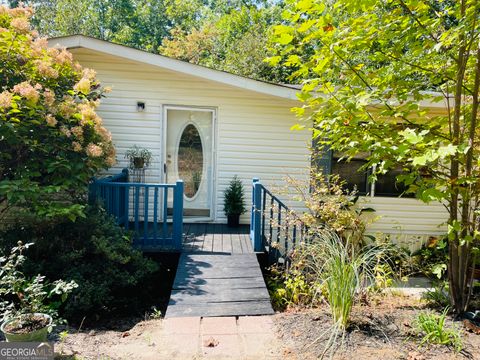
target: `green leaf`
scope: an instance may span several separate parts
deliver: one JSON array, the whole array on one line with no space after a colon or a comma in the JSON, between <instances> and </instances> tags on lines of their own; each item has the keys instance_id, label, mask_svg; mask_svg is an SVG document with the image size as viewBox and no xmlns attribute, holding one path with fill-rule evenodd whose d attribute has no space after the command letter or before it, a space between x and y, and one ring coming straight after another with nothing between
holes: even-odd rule
<instances>
[{"instance_id":1,"label":"green leaf","mask_svg":"<svg viewBox=\"0 0 480 360\"><path fill-rule=\"evenodd\" d=\"M454 155L457 151L457 146L456 146L452 144L448 144L447 146L442 146L437 150L439 157L443 159L449 156L450 156Z\"/></svg>"},{"instance_id":2,"label":"green leaf","mask_svg":"<svg viewBox=\"0 0 480 360\"><path fill-rule=\"evenodd\" d=\"M281 56L274 56L264 59L263 61L271 65L271 66L275 66L279 64L282 58Z\"/></svg>"},{"instance_id":3,"label":"green leaf","mask_svg":"<svg viewBox=\"0 0 480 360\"><path fill-rule=\"evenodd\" d=\"M305 129L305 125L297 124L293 124L295 125L291 126L290 130L295 131L297 131Z\"/></svg>"},{"instance_id":4,"label":"green leaf","mask_svg":"<svg viewBox=\"0 0 480 360\"><path fill-rule=\"evenodd\" d=\"M292 42L292 41L294 37L292 35L285 33L281 33L276 39L277 42L282 45L286 45Z\"/></svg>"},{"instance_id":5,"label":"green leaf","mask_svg":"<svg viewBox=\"0 0 480 360\"><path fill-rule=\"evenodd\" d=\"M313 5L313 1L311 0L301 0L296 3L296 8L301 11L304 12L308 11Z\"/></svg>"},{"instance_id":6,"label":"green leaf","mask_svg":"<svg viewBox=\"0 0 480 360\"><path fill-rule=\"evenodd\" d=\"M299 56L297 55L290 55L285 62L285 65L290 66L296 66L301 64L301 60Z\"/></svg>"},{"instance_id":7,"label":"green leaf","mask_svg":"<svg viewBox=\"0 0 480 360\"><path fill-rule=\"evenodd\" d=\"M399 135L405 138L405 140L411 144L417 144L421 142L424 138L421 134L417 134L413 129L408 128L404 130L399 132Z\"/></svg>"},{"instance_id":8,"label":"green leaf","mask_svg":"<svg viewBox=\"0 0 480 360\"><path fill-rule=\"evenodd\" d=\"M427 153L423 155L419 156L413 158L412 165L415 166L422 166L426 165L430 158Z\"/></svg>"},{"instance_id":9,"label":"green leaf","mask_svg":"<svg viewBox=\"0 0 480 360\"><path fill-rule=\"evenodd\" d=\"M420 198L425 202L436 201L440 201L445 198L446 194L442 191L439 190L435 188L429 188L420 193Z\"/></svg>"},{"instance_id":10,"label":"green leaf","mask_svg":"<svg viewBox=\"0 0 480 360\"><path fill-rule=\"evenodd\" d=\"M437 278L440 279L442 278L447 269L447 265L442 263L443 264L437 264L432 267L432 271L431 269L432 274L436 275Z\"/></svg>"}]
</instances>

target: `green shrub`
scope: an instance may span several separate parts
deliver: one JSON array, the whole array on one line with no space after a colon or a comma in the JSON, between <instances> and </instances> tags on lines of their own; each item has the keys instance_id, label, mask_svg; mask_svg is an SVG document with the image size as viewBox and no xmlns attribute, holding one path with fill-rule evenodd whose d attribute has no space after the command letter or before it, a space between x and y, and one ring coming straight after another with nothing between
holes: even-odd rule
<instances>
[{"instance_id":1,"label":"green shrub","mask_svg":"<svg viewBox=\"0 0 480 360\"><path fill-rule=\"evenodd\" d=\"M283 310L292 306L306 306L314 304L317 299L317 294L320 293L319 289L316 285L311 283L309 278L298 270L293 268L288 271L284 271L282 268L274 266L270 270L270 275L267 281L269 291L273 307L277 310Z\"/></svg>"},{"instance_id":2,"label":"green shrub","mask_svg":"<svg viewBox=\"0 0 480 360\"><path fill-rule=\"evenodd\" d=\"M67 299L69 294L78 286L74 281L66 282L62 280L57 280L51 283L45 282L45 277L38 274L28 278L22 271L23 266L26 258L24 254L31 244L25 244L18 242L17 246L12 248L9 255L0 257L0 323L10 319L15 319L16 326L22 327L29 326L34 326L35 322L33 321L35 313L42 313L50 315L56 321L58 316L57 309Z\"/></svg>"},{"instance_id":3,"label":"green shrub","mask_svg":"<svg viewBox=\"0 0 480 360\"><path fill-rule=\"evenodd\" d=\"M307 211L299 216L300 220L307 226L308 230L304 237L314 240L319 232L326 227L334 231L344 243L348 242L357 248L360 248L368 242L375 239L374 237L366 234L366 229L367 225L375 220L373 215L374 209L363 206L358 203L359 197L357 190L350 191L345 186L346 182L337 175L331 175L326 177L322 174L318 174L307 180L300 180L291 177L285 178L289 188L285 189L286 194L295 194L293 200L304 202ZM290 228L298 222L297 217L286 217L287 224ZM275 220L273 220L273 226L277 226ZM266 209L267 213L271 209Z\"/></svg>"},{"instance_id":4,"label":"green shrub","mask_svg":"<svg viewBox=\"0 0 480 360\"><path fill-rule=\"evenodd\" d=\"M132 310L141 304L143 296L149 287L143 284L149 282L149 278L157 268L156 263L142 256L140 251L133 249L130 235L123 229L114 223L114 219L98 208L87 208L86 218L79 218L74 222L67 220L59 220L47 222L31 219L28 224L19 228L11 228L0 234L0 241L7 245L18 240L27 240L36 244L29 252L28 260L25 264L25 271L30 274L43 273L49 281L62 279L75 281L79 286L61 309L62 315L71 320L79 320L85 317L92 320L109 313L127 309Z\"/></svg>"},{"instance_id":5,"label":"green shrub","mask_svg":"<svg viewBox=\"0 0 480 360\"><path fill-rule=\"evenodd\" d=\"M449 285L447 281L437 281L433 283L433 290L428 290L422 294L422 299L426 301L429 306L442 309L451 306L451 302L449 294Z\"/></svg>"},{"instance_id":6,"label":"green shrub","mask_svg":"<svg viewBox=\"0 0 480 360\"><path fill-rule=\"evenodd\" d=\"M437 238L432 238L429 242L416 252L412 254L412 256L417 272L430 278L439 280L444 279L445 280L448 260L448 243L445 239L440 240Z\"/></svg>"},{"instance_id":7,"label":"green shrub","mask_svg":"<svg viewBox=\"0 0 480 360\"><path fill-rule=\"evenodd\" d=\"M439 315L432 313L427 313L423 312L418 315L414 323L416 329L419 335L422 336L421 345L426 344L438 344L442 345L453 346L457 352L462 350L462 343L458 329L451 327L449 328L445 326L445 322L448 310L446 307L445 310Z\"/></svg>"},{"instance_id":8,"label":"green shrub","mask_svg":"<svg viewBox=\"0 0 480 360\"><path fill-rule=\"evenodd\" d=\"M245 200L245 196L244 192L243 185L240 179L235 175L229 184L224 193L224 211L226 215L240 215L246 212Z\"/></svg>"},{"instance_id":9,"label":"green shrub","mask_svg":"<svg viewBox=\"0 0 480 360\"><path fill-rule=\"evenodd\" d=\"M85 195L90 178L101 170L112 166L115 162L115 153L110 134L95 111L104 92L93 70L84 68L74 61L71 53L64 49L49 48L47 40L31 29L29 20L33 12L30 8L9 9L0 5L0 59L2 66L0 73L0 217L9 215L9 210L20 208L46 218L58 216L74 218L82 215L84 205L79 201L79 195Z\"/></svg>"}]
</instances>

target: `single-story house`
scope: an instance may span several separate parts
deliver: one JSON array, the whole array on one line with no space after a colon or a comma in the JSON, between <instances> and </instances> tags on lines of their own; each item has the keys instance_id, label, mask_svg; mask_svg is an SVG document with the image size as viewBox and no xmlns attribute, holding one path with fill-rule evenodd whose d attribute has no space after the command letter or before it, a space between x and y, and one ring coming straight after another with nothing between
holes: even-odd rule
<instances>
[{"instance_id":1,"label":"single-story house","mask_svg":"<svg viewBox=\"0 0 480 360\"><path fill-rule=\"evenodd\" d=\"M245 185L247 201L250 201L252 178L258 177L265 186L282 186L285 176L306 177L310 166L310 152L311 134L307 131L292 131L290 127L298 121L289 109L299 105L294 87L258 81L155 54L81 35L75 35L50 39L50 45L68 48L83 66L94 69L103 85L113 89L102 102L98 111L106 126L111 132L118 154L116 167L109 170L115 174L128 165L124 153L134 145L150 149L153 154L153 161L145 176L145 182L158 183L173 182L182 176L185 183L184 209L186 221L218 222L223 224L226 220L223 210L223 193L233 176L237 175ZM446 219L446 213L442 205L437 203L425 204L413 198L399 198L393 187L394 177L386 178L377 184L366 184L364 179L355 174L356 159L348 163L338 164L334 154L330 157L331 171L347 175L365 189L364 201L374 208L379 219L370 226L369 231L390 234L400 242L416 247L430 237L444 233L444 227L440 226ZM247 212L241 219L242 224L250 222L250 216ZM439 104L426 104L442 110Z\"/></svg>"}]
</instances>

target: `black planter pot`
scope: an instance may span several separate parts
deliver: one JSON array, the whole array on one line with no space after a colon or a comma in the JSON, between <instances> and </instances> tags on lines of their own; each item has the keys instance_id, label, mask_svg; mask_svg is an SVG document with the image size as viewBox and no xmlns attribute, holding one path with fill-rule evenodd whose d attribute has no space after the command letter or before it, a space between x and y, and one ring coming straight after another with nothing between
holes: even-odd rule
<instances>
[{"instance_id":1,"label":"black planter pot","mask_svg":"<svg viewBox=\"0 0 480 360\"><path fill-rule=\"evenodd\" d=\"M227 226L230 227L239 227L239 220L240 216L239 214L235 214L233 215L228 215L227 218Z\"/></svg>"},{"instance_id":2,"label":"black planter pot","mask_svg":"<svg viewBox=\"0 0 480 360\"><path fill-rule=\"evenodd\" d=\"M134 166L136 169L140 169L144 167L145 160L143 159L145 158L138 157L134 157L133 160Z\"/></svg>"}]
</instances>

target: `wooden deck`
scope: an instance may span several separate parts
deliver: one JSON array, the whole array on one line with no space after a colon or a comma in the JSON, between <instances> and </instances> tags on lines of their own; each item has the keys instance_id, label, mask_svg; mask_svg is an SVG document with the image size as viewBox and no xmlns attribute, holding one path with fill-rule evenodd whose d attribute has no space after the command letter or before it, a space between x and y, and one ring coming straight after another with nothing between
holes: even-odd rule
<instances>
[{"instance_id":1,"label":"wooden deck","mask_svg":"<svg viewBox=\"0 0 480 360\"><path fill-rule=\"evenodd\" d=\"M203 317L218 316L233 316L273 314L269 296L256 255L253 251L249 237L249 227L243 227L232 229L220 224L184 224L184 231L185 235L183 252L180 257L175 280L166 314L166 317L199 316Z\"/></svg>"},{"instance_id":2,"label":"wooden deck","mask_svg":"<svg viewBox=\"0 0 480 360\"><path fill-rule=\"evenodd\" d=\"M230 228L223 224L206 224L193 223L189 224L184 224L183 252L209 252L233 254L249 254L253 253L253 249L251 241L249 237L249 226L243 225L238 228Z\"/></svg>"}]
</instances>

